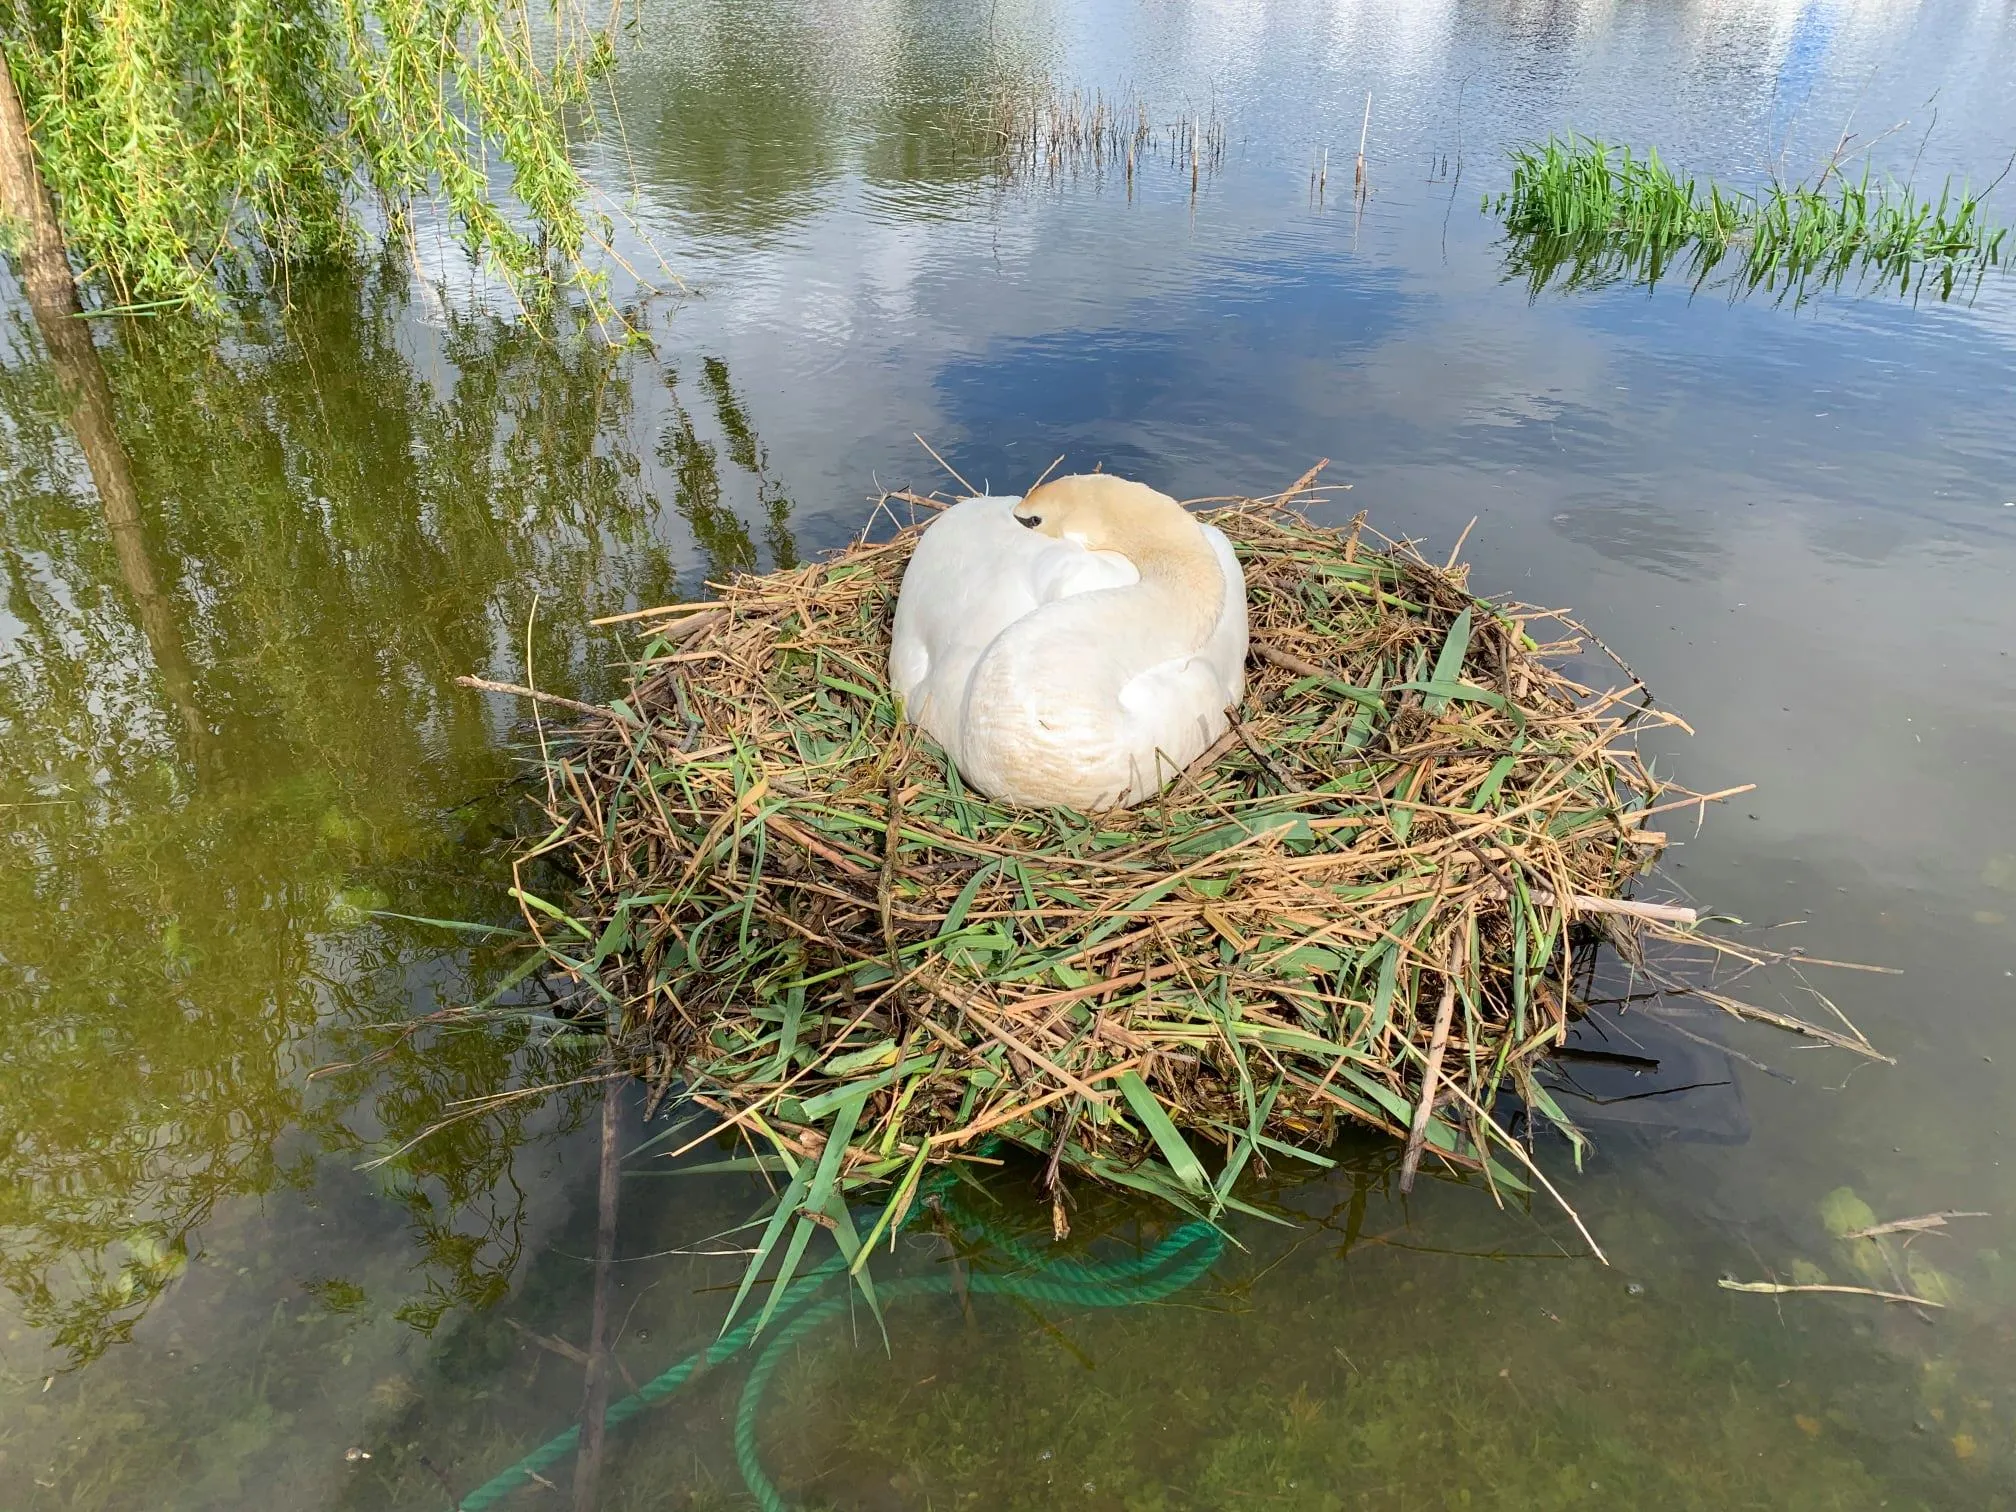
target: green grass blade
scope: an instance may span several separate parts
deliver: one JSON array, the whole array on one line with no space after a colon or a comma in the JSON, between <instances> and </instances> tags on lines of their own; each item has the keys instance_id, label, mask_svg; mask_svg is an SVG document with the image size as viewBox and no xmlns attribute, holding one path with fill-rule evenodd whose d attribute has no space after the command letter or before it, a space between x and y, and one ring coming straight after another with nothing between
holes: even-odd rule
<instances>
[{"instance_id":1,"label":"green grass blade","mask_svg":"<svg viewBox=\"0 0 2016 1512\"><path fill-rule=\"evenodd\" d=\"M1472 634L1473 622L1472 609L1465 607L1451 626L1431 673L1430 682L1437 685L1459 686L1463 661L1467 655ZM1423 698L1423 709L1432 715L1440 715L1449 703L1449 695L1439 692L1426 693Z\"/></svg>"},{"instance_id":2,"label":"green grass blade","mask_svg":"<svg viewBox=\"0 0 2016 1512\"><path fill-rule=\"evenodd\" d=\"M810 1161L798 1164L757 1244L721 1326L720 1334L725 1335L737 1317L765 1262L802 1202L813 1175ZM787 1162L794 1157L783 1155Z\"/></svg>"},{"instance_id":3,"label":"green grass blade","mask_svg":"<svg viewBox=\"0 0 2016 1512\"><path fill-rule=\"evenodd\" d=\"M1201 1164L1166 1112L1137 1072L1128 1071L1116 1079L1126 1101L1163 1154L1177 1180L1188 1190L1201 1195L1210 1191L1210 1184Z\"/></svg>"}]
</instances>

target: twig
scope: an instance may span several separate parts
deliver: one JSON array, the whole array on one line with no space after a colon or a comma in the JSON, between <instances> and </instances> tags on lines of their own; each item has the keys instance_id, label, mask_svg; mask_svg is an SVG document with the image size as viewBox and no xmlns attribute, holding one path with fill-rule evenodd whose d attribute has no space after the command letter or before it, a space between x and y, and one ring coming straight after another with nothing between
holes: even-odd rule
<instances>
[{"instance_id":1,"label":"twig","mask_svg":"<svg viewBox=\"0 0 2016 1512\"><path fill-rule=\"evenodd\" d=\"M894 499L935 512L941 512L951 507L951 501L918 494L910 490L885 490L876 501L881 505L886 505L887 501Z\"/></svg>"},{"instance_id":2,"label":"twig","mask_svg":"<svg viewBox=\"0 0 2016 1512\"><path fill-rule=\"evenodd\" d=\"M1228 727L1227 731L1185 768L1183 776L1192 778L1208 769L1235 746L1241 744L1241 737L1236 729Z\"/></svg>"},{"instance_id":3,"label":"twig","mask_svg":"<svg viewBox=\"0 0 2016 1512\"><path fill-rule=\"evenodd\" d=\"M1292 484L1285 490L1271 498L1269 502L1283 507L1292 499L1300 494L1311 490L1316 478L1330 465L1330 459L1324 456L1309 468ZM1325 487L1341 487L1349 489L1350 484L1340 485L1325 485Z\"/></svg>"},{"instance_id":4,"label":"twig","mask_svg":"<svg viewBox=\"0 0 2016 1512\"><path fill-rule=\"evenodd\" d=\"M1320 677L1339 682L1346 681L1339 674L1265 642L1254 640L1250 646L1251 654L1258 656L1300 676L1307 677Z\"/></svg>"},{"instance_id":5,"label":"twig","mask_svg":"<svg viewBox=\"0 0 2016 1512\"><path fill-rule=\"evenodd\" d=\"M949 996L941 983L937 990L975 1022L988 1036L1056 1078L1068 1089L1101 1106L1110 1103L1110 1096L1096 1090L1082 1079L1065 1070L1009 1033L979 1010L972 1002Z\"/></svg>"},{"instance_id":6,"label":"twig","mask_svg":"<svg viewBox=\"0 0 2016 1512\"><path fill-rule=\"evenodd\" d=\"M589 1364L591 1357L588 1352L557 1336L540 1333L531 1329L517 1320L506 1318L505 1324L536 1345L577 1365L585 1366Z\"/></svg>"},{"instance_id":7,"label":"twig","mask_svg":"<svg viewBox=\"0 0 2016 1512\"><path fill-rule=\"evenodd\" d=\"M1691 926L1698 922L1697 910L1683 905L1651 903L1617 898L1607 898L1583 894L1571 894L1561 906L1571 913L1602 914L1635 918L1647 921ZM1528 886L1529 895L1544 905L1556 905L1559 900L1550 889Z\"/></svg>"},{"instance_id":8,"label":"twig","mask_svg":"<svg viewBox=\"0 0 2016 1512\"><path fill-rule=\"evenodd\" d=\"M1790 963L1799 966L1808 965L1890 976L1901 976L1905 974L1903 969L1810 956L1795 948L1787 953L1786 958Z\"/></svg>"},{"instance_id":9,"label":"twig","mask_svg":"<svg viewBox=\"0 0 2016 1512\"><path fill-rule=\"evenodd\" d=\"M966 490L969 496L978 496L979 492L961 475L919 434L913 432L913 438Z\"/></svg>"},{"instance_id":10,"label":"twig","mask_svg":"<svg viewBox=\"0 0 2016 1512\"><path fill-rule=\"evenodd\" d=\"M1256 739L1235 710L1227 710L1230 731L1246 748L1284 790L1295 793L1307 793L1307 788L1290 776Z\"/></svg>"},{"instance_id":11,"label":"twig","mask_svg":"<svg viewBox=\"0 0 2016 1512\"><path fill-rule=\"evenodd\" d=\"M1754 783L1744 783L1706 794L1690 794L1686 797L1643 809L1634 810L1622 817L1634 822L1641 822L1650 816L1682 808L1707 804L1754 791L1758 785Z\"/></svg>"},{"instance_id":12,"label":"twig","mask_svg":"<svg viewBox=\"0 0 2016 1512\"><path fill-rule=\"evenodd\" d=\"M1985 1218L1991 1216L1988 1212L1951 1210L1891 1221L1845 1233L1839 1236L1845 1240L1866 1239L1898 1232L1922 1232L1944 1228L1949 1220L1965 1218Z\"/></svg>"},{"instance_id":13,"label":"twig","mask_svg":"<svg viewBox=\"0 0 2016 1512\"><path fill-rule=\"evenodd\" d=\"M523 686L466 675L454 679L460 685L484 691L513 695L564 708L586 715L614 719L618 718L614 710Z\"/></svg>"},{"instance_id":14,"label":"twig","mask_svg":"<svg viewBox=\"0 0 2016 1512\"><path fill-rule=\"evenodd\" d=\"M687 620L663 633L680 637L690 634L706 623L710 623L719 618L722 607L718 601L693 601L639 609L592 619L588 622L593 626L599 627L659 616L669 616L681 614L695 614L696 618Z\"/></svg>"},{"instance_id":15,"label":"twig","mask_svg":"<svg viewBox=\"0 0 2016 1512\"><path fill-rule=\"evenodd\" d=\"M1449 1087L1453 1095L1467 1106L1479 1122L1479 1126L1497 1135L1503 1147L1515 1157L1569 1218L1596 1259L1607 1267L1609 1260L1573 1207L1566 1200L1518 1139L1505 1132L1461 1086L1452 1082ZM1488 1152L1479 1150L1480 1159L1488 1157Z\"/></svg>"},{"instance_id":16,"label":"twig","mask_svg":"<svg viewBox=\"0 0 2016 1512\"><path fill-rule=\"evenodd\" d=\"M1799 1293L1827 1293L1875 1297L1887 1302L1943 1309L1945 1304L1918 1295L1847 1285L1815 1283L1796 1284L1769 1282L1740 1282L1725 1277L1718 1280L1718 1286L1729 1291L1777 1295Z\"/></svg>"},{"instance_id":17,"label":"twig","mask_svg":"<svg viewBox=\"0 0 2016 1512\"><path fill-rule=\"evenodd\" d=\"M884 852L877 884L877 904L892 977L899 978L903 975L900 944L893 918L893 903L899 865L901 837L903 776L908 767L909 745L903 741L896 760L889 769L886 786L887 804L884 829Z\"/></svg>"},{"instance_id":18,"label":"twig","mask_svg":"<svg viewBox=\"0 0 2016 1512\"><path fill-rule=\"evenodd\" d=\"M1065 454L1059 454L1043 471L1025 492L1033 492L1047 480L1053 471L1063 463Z\"/></svg>"},{"instance_id":19,"label":"twig","mask_svg":"<svg viewBox=\"0 0 2016 1512\"><path fill-rule=\"evenodd\" d=\"M1570 895L1566 904L1558 904L1557 896L1551 889L1529 884L1527 890L1529 896L1545 906L1564 906L1570 913L1603 914L1631 917L1652 922L1693 925L1698 922L1697 910L1681 905L1646 903L1577 893ZM1513 897L1512 881L1483 850L1467 843L1464 848L1483 862L1506 897Z\"/></svg>"},{"instance_id":20,"label":"twig","mask_svg":"<svg viewBox=\"0 0 2016 1512\"><path fill-rule=\"evenodd\" d=\"M1463 529L1452 548L1444 567L1445 572L1453 571L1459 562L1462 549L1478 520L1478 516L1473 516Z\"/></svg>"}]
</instances>

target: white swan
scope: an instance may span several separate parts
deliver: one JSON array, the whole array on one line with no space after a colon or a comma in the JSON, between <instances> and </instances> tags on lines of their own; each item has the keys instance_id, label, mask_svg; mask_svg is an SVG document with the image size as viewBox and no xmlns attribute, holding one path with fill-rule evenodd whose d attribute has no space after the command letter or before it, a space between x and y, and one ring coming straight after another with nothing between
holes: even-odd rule
<instances>
[{"instance_id":1,"label":"white swan","mask_svg":"<svg viewBox=\"0 0 2016 1512\"><path fill-rule=\"evenodd\" d=\"M938 740L968 784L1006 803L1088 810L1137 803L1156 792L1227 729L1226 710L1242 696L1248 629L1244 578L1224 533L1189 516L1173 499L1139 483L1096 473L1053 480L1022 498L980 496L954 504L924 530L902 580L893 626L889 677L907 718Z\"/></svg>"}]
</instances>

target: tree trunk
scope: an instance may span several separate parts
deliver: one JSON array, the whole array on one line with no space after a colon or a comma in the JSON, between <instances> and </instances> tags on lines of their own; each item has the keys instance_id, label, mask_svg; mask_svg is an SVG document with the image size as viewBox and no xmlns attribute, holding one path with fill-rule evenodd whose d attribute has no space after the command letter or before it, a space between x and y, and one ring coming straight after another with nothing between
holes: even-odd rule
<instances>
[{"instance_id":1,"label":"tree trunk","mask_svg":"<svg viewBox=\"0 0 2016 1512\"><path fill-rule=\"evenodd\" d=\"M75 283L55 207L36 165L25 113L10 70L0 58L0 213L24 234L18 257L23 286L36 318L46 331L51 320L76 315L79 309Z\"/></svg>"},{"instance_id":2,"label":"tree trunk","mask_svg":"<svg viewBox=\"0 0 2016 1512\"><path fill-rule=\"evenodd\" d=\"M23 233L16 257L20 281L69 408L69 418L95 484L120 572L135 605L138 621L170 701L175 705L197 762L208 766L214 754L213 736L195 701L194 682L170 599L162 592L149 557L130 461L118 435L109 386L80 304L55 206L37 168L22 103L4 59L0 59L0 215Z\"/></svg>"}]
</instances>

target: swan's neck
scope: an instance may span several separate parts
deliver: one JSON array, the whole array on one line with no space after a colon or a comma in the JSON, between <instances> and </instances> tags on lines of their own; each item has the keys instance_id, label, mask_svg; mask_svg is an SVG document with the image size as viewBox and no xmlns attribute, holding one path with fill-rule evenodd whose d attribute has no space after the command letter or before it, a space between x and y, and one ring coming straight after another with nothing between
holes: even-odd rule
<instances>
[{"instance_id":1,"label":"swan's neck","mask_svg":"<svg viewBox=\"0 0 2016 1512\"><path fill-rule=\"evenodd\" d=\"M1125 539L1113 541L1111 548L1128 557L1140 575L1140 587L1156 596L1158 615L1172 633L1192 646L1203 645L1221 616L1225 589L1224 576L1216 555L1200 527L1186 516L1130 531Z\"/></svg>"}]
</instances>

